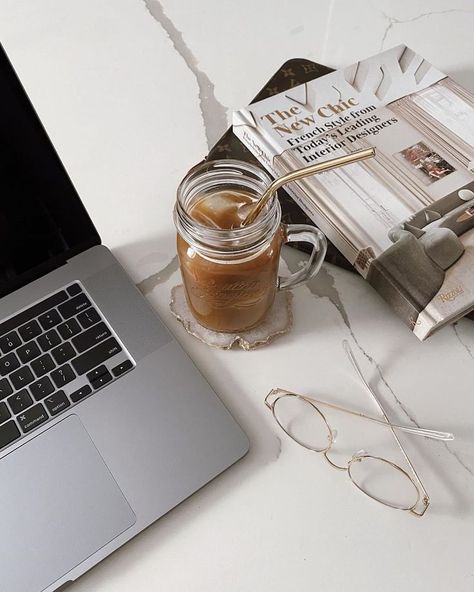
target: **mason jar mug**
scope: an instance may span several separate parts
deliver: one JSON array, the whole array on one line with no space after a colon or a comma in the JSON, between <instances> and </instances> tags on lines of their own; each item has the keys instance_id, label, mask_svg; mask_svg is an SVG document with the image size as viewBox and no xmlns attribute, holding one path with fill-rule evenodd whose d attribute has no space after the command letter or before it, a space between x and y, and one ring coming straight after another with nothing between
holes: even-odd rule
<instances>
[{"instance_id":1,"label":"mason jar mug","mask_svg":"<svg viewBox=\"0 0 474 592\"><path fill-rule=\"evenodd\" d=\"M240 332L254 327L262 321L272 305L277 290L285 290L304 283L319 271L327 249L326 239L322 232L310 225L282 224L280 204L275 195L252 223L244 226L238 223L261 196L272 180L263 170L251 164L235 160L220 160L206 162L191 169L178 187L173 219L177 230L177 249L187 302L193 315L200 324L212 330L226 332ZM290 242L309 242L313 249L303 268L285 278L278 274L281 246ZM203 216L203 202L213 215L213 220ZM224 219L228 221L222 228L214 222ZM233 225L228 224L229 212L234 216Z\"/></svg>"}]
</instances>

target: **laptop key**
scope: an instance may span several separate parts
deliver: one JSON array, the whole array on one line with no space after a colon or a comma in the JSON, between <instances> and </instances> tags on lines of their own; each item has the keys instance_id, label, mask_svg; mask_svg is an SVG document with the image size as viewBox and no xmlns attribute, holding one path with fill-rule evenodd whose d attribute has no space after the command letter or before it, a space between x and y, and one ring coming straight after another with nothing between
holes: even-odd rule
<instances>
[{"instance_id":1,"label":"laptop key","mask_svg":"<svg viewBox=\"0 0 474 592\"><path fill-rule=\"evenodd\" d=\"M133 367L133 363L129 360L126 360L120 364L116 366L112 369L112 372L115 377L117 377L131 369Z\"/></svg>"},{"instance_id":2,"label":"laptop key","mask_svg":"<svg viewBox=\"0 0 474 592\"><path fill-rule=\"evenodd\" d=\"M76 353L74 349L70 343L66 342L52 350L51 354L57 363L61 364L68 361L76 355Z\"/></svg>"},{"instance_id":3,"label":"laptop key","mask_svg":"<svg viewBox=\"0 0 474 592\"><path fill-rule=\"evenodd\" d=\"M16 331L11 331L11 332L1 337L0 338L0 348L2 353L6 354L15 349L21 345L21 339Z\"/></svg>"},{"instance_id":4,"label":"laptop key","mask_svg":"<svg viewBox=\"0 0 474 592\"><path fill-rule=\"evenodd\" d=\"M49 354L45 354L32 362L31 361L31 366L37 377L39 378L54 369L56 365L53 360Z\"/></svg>"},{"instance_id":5,"label":"laptop key","mask_svg":"<svg viewBox=\"0 0 474 592\"><path fill-rule=\"evenodd\" d=\"M43 423L48 420L48 415L43 405L39 403L18 416L17 419L20 426L24 433L27 433Z\"/></svg>"},{"instance_id":6,"label":"laptop key","mask_svg":"<svg viewBox=\"0 0 474 592\"><path fill-rule=\"evenodd\" d=\"M11 394L12 394L13 390L7 378L2 378L4 379L0 379L0 400Z\"/></svg>"},{"instance_id":7,"label":"laptop key","mask_svg":"<svg viewBox=\"0 0 474 592\"><path fill-rule=\"evenodd\" d=\"M23 389L17 393L16 393L7 399L9 405L11 409L14 414L18 414L32 405L33 401L28 392L27 389Z\"/></svg>"},{"instance_id":8,"label":"laptop key","mask_svg":"<svg viewBox=\"0 0 474 592\"><path fill-rule=\"evenodd\" d=\"M100 321L101 317L95 309L91 307L77 316L77 318L83 328L86 329L91 326Z\"/></svg>"},{"instance_id":9,"label":"laptop key","mask_svg":"<svg viewBox=\"0 0 474 592\"><path fill-rule=\"evenodd\" d=\"M103 374L93 381L91 381L91 385L95 390L106 384L112 380L112 375L107 370L107 372Z\"/></svg>"},{"instance_id":10,"label":"laptop key","mask_svg":"<svg viewBox=\"0 0 474 592\"><path fill-rule=\"evenodd\" d=\"M76 358L71 362L78 375L84 374L95 367L122 351L122 349L118 342L115 338L112 337L97 345Z\"/></svg>"},{"instance_id":11,"label":"laptop key","mask_svg":"<svg viewBox=\"0 0 474 592\"><path fill-rule=\"evenodd\" d=\"M59 335L55 329L51 329L42 335L38 338L38 342L41 348L44 352L48 351L61 343L61 339Z\"/></svg>"},{"instance_id":12,"label":"laptop key","mask_svg":"<svg viewBox=\"0 0 474 592\"><path fill-rule=\"evenodd\" d=\"M79 324L76 319L72 318L58 326L57 325L57 329L64 340L66 340L72 337L81 331L81 328Z\"/></svg>"},{"instance_id":13,"label":"laptop key","mask_svg":"<svg viewBox=\"0 0 474 592\"><path fill-rule=\"evenodd\" d=\"M89 300L85 294L82 293L69 300L58 306L59 311L65 320L79 313L86 308L92 305Z\"/></svg>"},{"instance_id":14,"label":"laptop key","mask_svg":"<svg viewBox=\"0 0 474 592\"><path fill-rule=\"evenodd\" d=\"M0 424L1 424L8 420L11 416L11 414L5 402L1 402L0 405Z\"/></svg>"},{"instance_id":15,"label":"laptop key","mask_svg":"<svg viewBox=\"0 0 474 592\"><path fill-rule=\"evenodd\" d=\"M41 351L35 341L31 341L18 348L17 352L16 352L22 363L27 363L31 361L41 355Z\"/></svg>"},{"instance_id":16,"label":"laptop key","mask_svg":"<svg viewBox=\"0 0 474 592\"><path fill-rule=\"evenodd\" d=\"M111 332L105 324L104 322L100 322L79 335L72 339L73 344L79 353L81 353L107 338L111 336Z\"/></svg>"},{"instance_id":17,"label":"laptop key","mask_svg":"<svg viewBox=\"0 0 474 592\"><path fill-rule=\"evenodd\" d=\"M104 374L105 374L109 371L105 365L101 365L90 372L86 375L88 380L92 382Z\"/></svg>"},{"instance_id":18,"label":"laptop key","mask_svg":"<svg viewBox=\"0 0 474 592\"><path fill-rule=\"evenodd\" d=\"M63 390L60 390L49 396L43 401L51 415L52 415L53 417L71 405Z\"/></svg>"},{"instance_id":19,"label":"laptop key","mask_svg":"<svg viewBox=\"0 0 474 592\"><path fill-rule=\"evenodd\" d=\"M60 323L62 319L56 309L53 309L49 311L38 317L38 320L45 331L55 326Z\"/></svg>"},{"instance_id":20,"label":"laptop key","mask_svg":"<svg viewBox=\"0 0 474 592\"><path fill-rule=\"evenodd\" d=\"M46 376L36 381L29 386L30 391L36 401L40 401L45 397L49 395L55 390L53 385L50 379Z\"/></svg>"},{"instance_id":21,"label":"laptop key","mask_svg":"<svg viewBox=\"0 0 474 592\"><path fill-rule=\"evenodd\" d=\"M35 378L32 372L28 366L24 366L10 374L10 379L15 389L20 389L34 381Z\"/></svg>"},{"instance_id":22,"label":"laptop key","mask_svg":"<svg viewBox=\"0 0 474 592\"><path fill-rule=\"evenodd\" d=\"M66 289L68 293L71 297L76 295L81 292L82 292L82 288L81 288L80 284L76 283L74 284L73 284Z\"/></svg>"},{"instance_id":23,"label":"laptop key","mask_svg":"<svg viewBox=\"0 0 474 592\"><path fill-rule=\"evenodd\" d=\"M18 329L18 331L24 342L26 342L36 337L42 333L41 327L36 320L32 320Z\"/></svg>"},{"instance_id":24,"label":"laptop key","mask_svg":"<svg viewBox=\"0 0 474 592\"><path fill-rule=\"evenodd\" d=\"M69 364L65 364L52 372L51 373L51 377L55 384L59 388L67 384L76 378L76 376L73 370Z\"/></svg>"},{"instance_id":25,"label":"laptop key","mask_svg":"<svg viewBox=\"0 0 474 592\"><path fill-rule=\"evenodd\" d=\"M0 375L4 376L15 370L20 367L20 363L15 353L11 352L8 354L0 358Z\"/></svg>"},{"instance_id":26,"label":"laptop key","mask_svg":"<svg viewBox=\"0 0 474 592\"><path fill-rule=\"evenodd\" d=\"M20 437L21 434L19 430L14 421L10 421L0 426L0 449L4 447L13 442Z\"/></svg>"},{"instance_id":27,"label":"laptop key","mask_svg":"<svg viewBox=\"0 0 474 592\"><path fill-rule=\"evenodd\" d=\"M89 385L85 385L85 386L77 390L70 395L71 400L75 403L79 401L87 396L92 393L92 389Z\"/></svg>"}]
</instances>

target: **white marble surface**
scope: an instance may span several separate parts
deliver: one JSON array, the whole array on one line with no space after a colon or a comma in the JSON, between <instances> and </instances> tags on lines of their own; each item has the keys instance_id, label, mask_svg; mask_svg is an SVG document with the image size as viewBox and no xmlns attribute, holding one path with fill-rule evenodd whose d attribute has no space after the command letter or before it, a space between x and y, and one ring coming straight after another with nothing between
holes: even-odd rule
<instances>
[{"instance_id":1,"label":"white marble surface","mask_svg":"<svg viewBox=\"0 0 474 592\"><path fill-rule=\"evenodd\" d=\"M187 169L202 158L208 147L224 131L231 109L245 104L272 72L289 57L304 57L337 67L404 41L464 85L474 88L473 38L474 6L471 0L331 1L300 0L256 1L99 0L67 1L2 0L0 7L0 36L105 242L113 251L248 433L253 447L247 457L74 584L74 592L214 591L413 590L473 590L474 472L473 416L474 322L465 319L420 344L362 279L327 264L310 286L295 290L295 326L292 333L253 353L213 351L187 335L169 313L169 289L179 281L171 216L175 187ZM457 439L448 445L411 437L403 438L433 502L423 520L383 508L365 499L346 481L346 477L280 435L262 401L270 387L280 386L373 411L340 348L343 338L349 339L393 420L454 431ZM363 447L371 431L333 415L330 422L348 432L340 447L353 451ZM396 449L384 429L371 444L397 459ZM289 250L284 254L289 268L295 268L301 256Z\"/></svg>"}]
</instances>

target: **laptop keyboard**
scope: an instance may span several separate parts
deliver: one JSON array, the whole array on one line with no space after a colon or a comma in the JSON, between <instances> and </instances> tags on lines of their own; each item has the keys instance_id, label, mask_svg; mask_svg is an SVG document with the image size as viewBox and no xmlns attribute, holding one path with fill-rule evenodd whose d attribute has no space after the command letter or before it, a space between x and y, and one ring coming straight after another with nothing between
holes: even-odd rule
<instances>
[{"instance_id":1,"label":"laptop keyboard","mask_svg":"<svg viewBox=\"0 0 474 592\"><path fill-rule=\"evenodd\" d=\"M19 439L132 369L134 364L95 305L79 283L75 283L24 310L0 324L0 450Z\"/></svg>"}]
</instances>

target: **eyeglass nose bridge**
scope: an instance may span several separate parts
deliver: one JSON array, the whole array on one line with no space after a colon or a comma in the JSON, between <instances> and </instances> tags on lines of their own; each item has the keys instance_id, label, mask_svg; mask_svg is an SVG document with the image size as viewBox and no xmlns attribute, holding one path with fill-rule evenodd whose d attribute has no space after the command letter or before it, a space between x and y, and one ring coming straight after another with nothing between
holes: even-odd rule
<instances>
[{"instance_id":1,"label":"eyeglass nose bridge","mask_svg":"<svg viewBox=\"0 0 474 592\"><path fill-rule=\"evenodd\" d=\"M361 462L363 458L368 456L368 454L365 450L361 449L353 454L351 460L351 462Z\"/></svg>"},{"instance_id":2,"label":"eyeglass nose bridge","mask_svg":"<svg viewBox=\"0 0 474 592\"><path fill-rule=\"evenodd\" d=\"M328 453L330 452L330 448L323 453L324 457L331 467L341 471L348 471L348 467L339 465L329 458Z\"/></svg>"}]
</instances>

